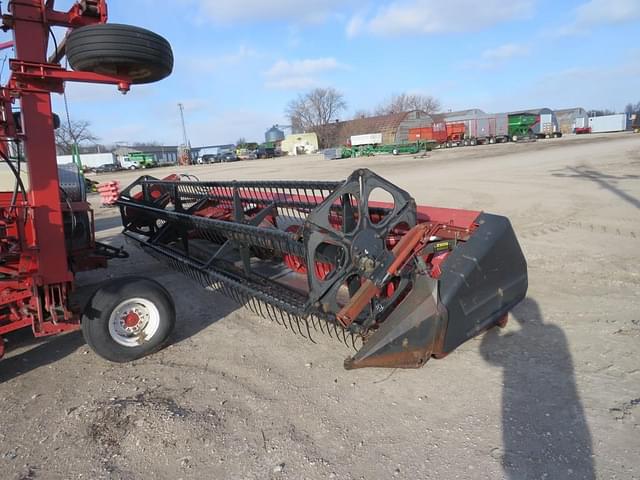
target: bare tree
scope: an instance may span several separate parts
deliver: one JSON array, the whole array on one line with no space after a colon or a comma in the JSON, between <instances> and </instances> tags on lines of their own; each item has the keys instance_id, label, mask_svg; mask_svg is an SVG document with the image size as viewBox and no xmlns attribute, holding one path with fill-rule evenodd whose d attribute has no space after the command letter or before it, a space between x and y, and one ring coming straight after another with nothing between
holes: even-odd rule
<instances>
[{"instance_id":1,"label":"bare tree","mask_svg":"<svg viewBox=\"0 0 640 480\"><path fill-rule=\"evenodd\" d=\"M589 111L590 115L595 117L613 115L617 113L615 110L607 109L595 109Z\"/></svg>"},{"instance_id":2,"label":"bare tree","mask_svg":"<svg viewBox=\"0 0 640 480\"><path fill-rule=\"evenodd\" d=\"M82 120L77 121L71 121L70 125L64 121L55 132L56 144L60 153L68 155L72 153L72 148L74 144L91 143L91 144L95 143L98 139L90 130L90 122Z\"/></svg>"},{"instance_id":3,"label":"bare tree","mask_svg":"<svg viewBox=\"0 0 640 480\"><path fill-rule=\"evenodd\" d=\"M630 103L626 105L625 109L625 113L630 114L640 112L640 101L636 103Z\"/></svg>"},{"instance_id":4,"label":"bare tree","mask_svg":"<svg viewBox=\"0 0 640 480\"><path fill-rule=\"evenodd\" d=\"M318 136L320 148L325 148L332 145L335 129L330 124L339 120L338 115L346 109L347 104L342 93L333 88L317 88L305 94L302 94L296 99L290 102L286 109L286 114L290 119L293 130L298 131L315 132Z\"/></svg>"},{"instance_id":5,"label":"bare tree","mask_svg":"<svg viewBox=\"0 0 640 480\"><path fill-rule=\"evenodd\" d=\"M241 137L235 142L236 147L240 148L244 148L246 147L247 141L245 137Z\"/></svg>"},{"instance_id":6,"label":"bare tree","mask_svg":"<svg viewBox=\"0 0 640 480\"><path fill-rule=\"evenodd\" d=\"M389 99L378 106L375 110L375 115L382 115L405 112L415 110L420 110L430 114L438 112L441 107L440 101L433 96L414 94L401 93L392 95Z\"/></svg>"},{"instance_id":7,"label":"bare tree","mask_svg":"<svg viewBox=\"0 0 640 480\"><path fill-rule=\"evenodd\" d=\"M369 111L365 109L360 109L355 112L353 116L353 119L358 119L367 118L372 116L372 113Z\"/></svg>"}]
</instances>

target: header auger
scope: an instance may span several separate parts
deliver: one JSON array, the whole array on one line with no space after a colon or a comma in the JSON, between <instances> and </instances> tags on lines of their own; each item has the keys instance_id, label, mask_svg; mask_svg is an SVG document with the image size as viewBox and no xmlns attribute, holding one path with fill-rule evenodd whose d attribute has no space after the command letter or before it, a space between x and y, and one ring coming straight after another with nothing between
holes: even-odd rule
<instances>
[{"instance_id":1,"label":"header auger","mask_svg":"<svg viewBox=\"0 0 640 480\"><path fill-rule=\"evenodd\" d=\"M355 348L357 352L345 361L345 368L376 367L420 367L431 357L443 357L465 341L495 325L503 325L509 310L525 297L527 286L527 265L508 219L479 212L417 206L412 196L369 170L358 169L344 182L287 181L252 181L214 182L182 181L176 177L159 180L146 175L128 187L119 199L125 235L137 241L143 249L211 289L221 291L249 309L312 341L316 331L334 336Z\"/></svg>"}]
</instances>

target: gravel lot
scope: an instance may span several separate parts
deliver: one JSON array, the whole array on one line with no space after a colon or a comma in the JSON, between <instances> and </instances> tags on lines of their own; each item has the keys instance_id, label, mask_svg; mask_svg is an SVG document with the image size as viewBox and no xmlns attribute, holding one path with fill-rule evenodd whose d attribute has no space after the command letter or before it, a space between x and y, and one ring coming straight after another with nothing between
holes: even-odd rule
<instances>
[{"instance_id":1,"label":"gravel lot","mask_svg":"<svg viewBox=\"0 0 640 480\"><path fill-rule=\"evenodd\" d=\"M0 363L0 477L10 479L388 479L640 479L640 135L614 134L436 151L425 157L382 157L328 162L312 156L181 168L203 179L344 179L353 169L365 165L413 194L419 204L480 209L511 218L529 263L529 296L513 313L507 329L490 332L467 343L444 360L430 361L424 369L410 371L369 369L345 372L341 362L350 352L329 338L313 345L173 273L130 246L131 259L113 262L109 270L82 275L80 282L90 284L112 275L141 274L157 279L171 291L177 304L178 322L171 346L152 356L127 365L112 365L94 356L77 333L36 342L24 331L8 337L9 354ZM95 199L99 237L117 246L123 243L115 210L99 208ZM125 184L139 175L134 171L115 175ZM164 169L147 172L161 176L174 170ZM100 181L115 177L101 174Z\"/></svg>"}]
</instances>

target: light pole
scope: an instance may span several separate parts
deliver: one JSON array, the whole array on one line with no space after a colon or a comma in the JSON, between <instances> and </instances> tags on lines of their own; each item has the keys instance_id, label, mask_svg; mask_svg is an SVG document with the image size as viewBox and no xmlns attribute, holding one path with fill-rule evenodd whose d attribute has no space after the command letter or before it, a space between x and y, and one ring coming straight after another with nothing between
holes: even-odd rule
<instances>
[{"instance_id":1,"label":"light pole","mask_svg":"<svg viewBox=\"0 0 640 480\"><path fill-rule=\"evenodd\" d=\"M184 116L184 107L182 103L178 103L180 114L183 136L183 146L182 148L183 154L180 156L183 157L181 163L186 163L191 164L191 153L190 149L191 149L187 134L185 121Z\"/></svg>"},{"instance_id":2,"label":"light pole","mask_svg":"<svg viewBox=\"0 0 640 480\"><path fill-rule=\"evenodd\" d=\"M184 107L182 103L178 103L180 114L182 129L183 137L183 141L185 148L190 148L190 145L187 134L185 121L184 116Z\"/></svg>"}]
</instances>

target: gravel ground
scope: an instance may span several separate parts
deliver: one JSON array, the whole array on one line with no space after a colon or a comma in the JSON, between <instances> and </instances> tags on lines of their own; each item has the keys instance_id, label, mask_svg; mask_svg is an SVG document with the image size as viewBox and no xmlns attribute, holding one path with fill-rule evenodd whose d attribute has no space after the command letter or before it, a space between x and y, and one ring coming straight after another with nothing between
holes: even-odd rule
<instances>
[{"instance_id":1,"label":"gravel ground","mask_svg":"<svg viewBox=\"0 0 640 480\"><path fill-rule=\"evenodd\" d=\"M424 369L407 371L370 369L346 372L341 365L349 350L328 338L311 344L173 273L130 246L131 259L113 262L110 270L81 275L79 282L89 284L113 275L138 274L155 278L169 288L177 304L178 324L169 347L148 358L125 365L109 364L92 353L77 333L41 341L33 341L26 331L8 336L8 354L0 363L0 477L10 479L315 479L324 478L347 479L640 479L640 139L640 135L615 134L437 151L426 157L385 157L327 162L313 157L191 167L187 170L203 179L343 179L356 167L367 166L410 192L422 204L483 210L510 216L529 262L530 285L528 297L513 313L507 329L490 332L467 343L444 360L430 361ZM96 208L99 237L117 246L123 243L114 209ZM137 176L136 171L116 175L124 184ZM168 169L148 173L163 175Z\"/></svg>"}]
</instances>

